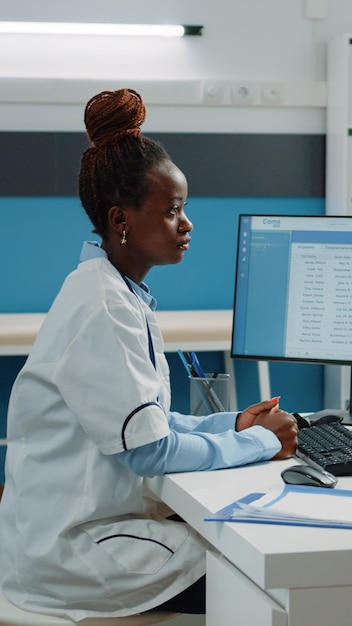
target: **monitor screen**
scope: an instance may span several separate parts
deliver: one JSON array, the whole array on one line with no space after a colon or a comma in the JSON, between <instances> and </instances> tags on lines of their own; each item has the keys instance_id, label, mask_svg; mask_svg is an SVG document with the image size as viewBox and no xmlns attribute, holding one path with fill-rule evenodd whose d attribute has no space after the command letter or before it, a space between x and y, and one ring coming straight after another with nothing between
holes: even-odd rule
<instances>
[{"instance_id":1,"label":"monitor screen","mask_svg":"<svg viewBox=\"0 0 352 626\"><path fill-rule=\"evenodd\" d=\"M235 358L253 358L259 360L284 360L308 362L352 364L352 216L314 216L240 215L239 224L231 355Z\"/></svg>"}]
</instances>

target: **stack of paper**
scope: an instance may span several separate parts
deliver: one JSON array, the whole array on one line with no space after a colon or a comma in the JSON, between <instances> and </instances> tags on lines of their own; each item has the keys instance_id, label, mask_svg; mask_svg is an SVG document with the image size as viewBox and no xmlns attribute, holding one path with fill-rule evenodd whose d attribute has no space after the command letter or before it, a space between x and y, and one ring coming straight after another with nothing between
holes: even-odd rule
<instances>
[{"instance_id":1,"label":"stack of paper","mask_svg":"<svg viewBox=\"0 0 352 626\"><path fill-rule=\"evenodd\" d=\"M334 490L315 487L298 486L285 484L272 487L267 493L252 493L207 517L205 521L243 522L273 524L283 524L305 526L317 526L333 528L352 528L352 491L338 489Z\"/></svg>"}]
</instances>

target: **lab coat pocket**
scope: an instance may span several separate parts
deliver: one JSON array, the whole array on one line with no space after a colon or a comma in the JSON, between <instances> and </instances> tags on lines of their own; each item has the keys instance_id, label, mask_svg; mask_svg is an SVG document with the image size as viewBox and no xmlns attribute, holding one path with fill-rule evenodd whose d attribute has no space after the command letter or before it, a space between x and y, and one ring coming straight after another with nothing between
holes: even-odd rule
<instances>
[{"instance_id":1,"label":"lab coat pocket","mask_svg":"<svg viewBox=\"0 0 352 626\"><path fill-rule=\"evenodd\" d=\"M92 539L104 551L130 573L141 574L156 574L188 538L187 528L183 523L173 522L163 519L133 518L126 520L122 520L114 522L94 522L80 526Z\"/></svg>"}]
</instances>

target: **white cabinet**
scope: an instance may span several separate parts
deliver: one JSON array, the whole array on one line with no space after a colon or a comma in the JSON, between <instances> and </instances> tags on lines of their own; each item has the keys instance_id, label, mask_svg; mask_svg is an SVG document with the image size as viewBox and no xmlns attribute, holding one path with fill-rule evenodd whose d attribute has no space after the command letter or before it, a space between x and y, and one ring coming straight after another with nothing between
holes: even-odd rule
<instances>
[{"instance_id":1,"label":"white cabinet","mask_svg":"<svg viewBox=\"0 0 352 626\"><path fill-rule=\"evenodd\" d=\"M206 626L252 626L256 625L265 626L288 626L288 616L285 610L281 607L265 593L222 556L212 552L207 552L207 603Z\"/></svg>"}]
</instances>

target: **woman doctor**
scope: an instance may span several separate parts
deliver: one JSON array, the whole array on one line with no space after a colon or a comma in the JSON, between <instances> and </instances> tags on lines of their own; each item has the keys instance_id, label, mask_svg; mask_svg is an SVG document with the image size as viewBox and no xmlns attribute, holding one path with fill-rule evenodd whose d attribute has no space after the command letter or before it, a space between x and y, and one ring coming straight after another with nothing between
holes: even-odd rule
<instances>
[{"instance_id":1,"label":"woman doctor","mask_svg":"<svg viewBox=\"0 0 352 626\"><path fill-rule=\"evenodd\" d=\"M187 613L204 613L204 546L201 538L184 523L159 517L154 504L142 495L143 477L173 472L208 470L231 467L293 455L297 442L297 424L291 415L279 409L275 399L254 405L239 413L222 413L201 418L170 413L169 371L163 352L163 342L154 314L156 303L143 281L152 266L179 263L189 248L193 226L185 213L187 179L160 145L140 134L146 111L140 95L129 88L103 92L88 101L84 120L91 143L82 158L79 187L81 202L102 242L85 242L77 270L67 277L46 318L29 357L13 386L9 408L5 490L0 509L0 569L2 590L11 601L29 610L49 612L79 620L89 617L124 616L148 610L167 609Z\"/></svg>"}]
</instances>

